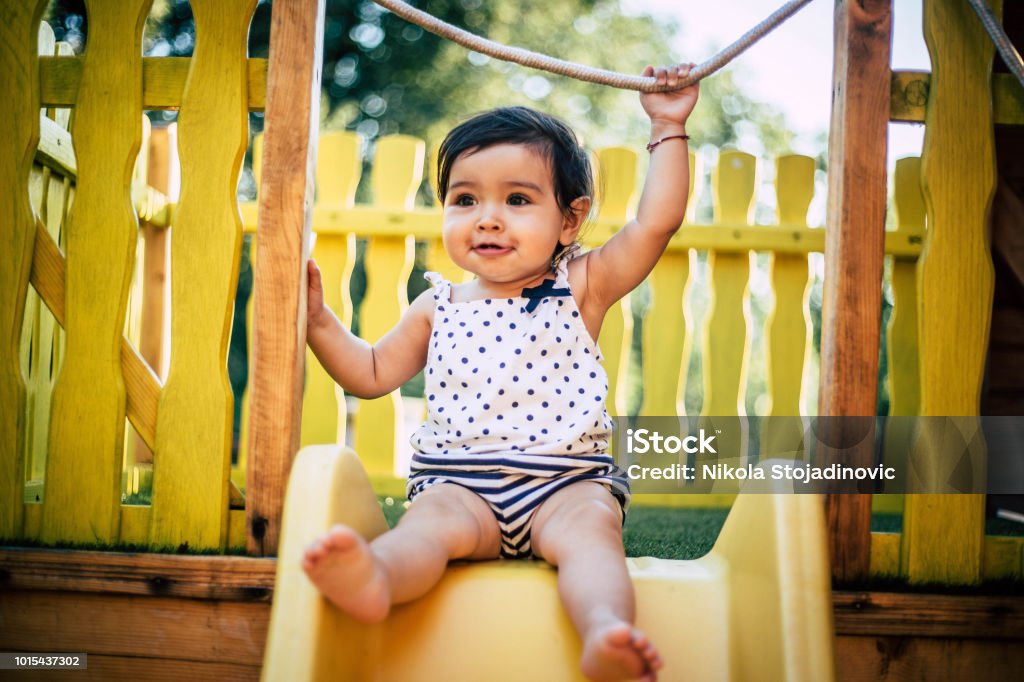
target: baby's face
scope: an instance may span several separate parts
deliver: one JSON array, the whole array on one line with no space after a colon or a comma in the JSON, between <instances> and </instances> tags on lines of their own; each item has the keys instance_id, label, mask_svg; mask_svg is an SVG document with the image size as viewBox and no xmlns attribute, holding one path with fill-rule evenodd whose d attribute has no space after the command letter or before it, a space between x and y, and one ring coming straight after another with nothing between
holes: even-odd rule
<instances>
[{"instance_id":1,"label":"baby's face","mask_svg":"<svg viewBox=\"0 0 1024 682\"><path fill-rule=\"evenodd\" d=\"M444 209L444 245L455 264L476 275L484 283L515 285L521 281L532 280L548 272L556 243L570 244L575 236L575 230L559 209L554 192L552 172L546 159L539 153L524 145L504 144L490 147L459 157L452 165Z\"/></svg>"}]
</instances>

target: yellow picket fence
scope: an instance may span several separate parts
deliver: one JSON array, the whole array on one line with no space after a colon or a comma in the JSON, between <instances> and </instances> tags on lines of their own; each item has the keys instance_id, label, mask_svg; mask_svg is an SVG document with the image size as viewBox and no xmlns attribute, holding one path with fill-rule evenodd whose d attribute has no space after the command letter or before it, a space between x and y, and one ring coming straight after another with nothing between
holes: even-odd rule
<instances>
[{"instance_id":1,"label":"yellow picket fence","mask_svg":"<svg viewBox=\"0 0 1024 682\"><path fill-rule=\"evenodd\" d=\"M0 320L12 333L15 351L0 371L0 536L60 544L222 550L245 545L243 511L231 508L229 477L233 398L226 371L227 344L243 234L235 196L242 159L248 144L248 110L262 107L267 61L247 59L247 33L256 0L224 5L214 0L192 2L197 33L219 37L202 43L192 59L142 58L142 28L152 4L148 0L90 5L88 56L70 56L66 48L55 51L52 32L44 24L39 42L34 39L45 2L25 3L8 13L0 29L6 55L2 71L18 96L3 104L5 134L0 139L3 150L0 182L11 205L5 236L5 256L14 266L0 269ZM158 377L129 338L139 333L139 318L128 313L141 223L167 223L172 214L174 227L170 253L170 354L165 380ZM143 110L158 108L180 109L178 145L182 177L180 200L170 208L158 193L140 186ZM134 449L132 429L153 455L152 505L123 504L125 455ZM35 43L44 56L37 60L24 58ZM40 107L54 108L51 118L40 119Z\"/></svg>"},{"instance_id":2,"label":"yellow picket fence","mask_svg":"<svg viewBox=\"0 0 1024 682\"><path fill-rule=\"evenodd\" d=\"M227 374L227 349L244 230L254 230L256 206L236 204L237 179L248 142L247 113L264 108L267 61L246 57L246 35L256 0L232 3L192 0L197 35L218 35L218 40L200 42L192 59L141 58L141 29L151 4L146 0L90 5L89 57L72 57L43 31L39 60L27 59L44 2L19 4L0 25L1 64L13 96L0 103L6 133L0 137L0 186L11 192L4 246L10 267L0 268L0 322L9 330L0 375L0 537L58 543L225 550L245 546L243 498L230 484L233 397ZM759 187L757 159L740 152L722 151L708 187L695 188L690 217L649 279L650 305L643 322L641 415L678 414L698 337L704 415L742 414L749 370L757 362L765 367L767 415L800 415L814 410L809 295L814 276L809 261L824 249L824 231L805 224L814 191L814 162L792 155L775 160L776 224L754 224L750 216ZM892 260L893 314L888 332L890 406L892 415L976 414L991 292L991 260L983 240L987 174L963 187L958 154L969 147L971 169L991 172L991 113L965 104L949 83L971 83L971 103L988 97L991 50L961 47L969 61L929 33L935 70L927 107L947 114L929 118L923 165L913 158L898 162L895 177L895 230L886 234L886 252ZM397 135L376 141L367 189L371 204L355 203L364 160L359 139L348 133L325 133L320 140L317 202L313 209L316 257L324 271L328 302L345 322L354 314L348 292L358 239L366 239L366 290L360 311L363 336L379 338L402 314L417 241L428 244L428 266L456 280L463 276L443 255L440 210L415 203L429 156L422 140ZM1020 542L996 549L983 537L981 496L920 497L908 503L914 526L879 544L877 570L969 583L998 563L1008 576L1021 573ZM384 494L401 491L395 456L405 445L400 394L359 403L350 420L343 397L310 356L302 431L303 444L351 439ZM166 379L152 370L142 350L144 306L130 304L139 270L139 219L154 236L173 223L169 260L170 322ZM143 109L179 109L180 198L174 206L140 184ZM595 154L604 192L585 241L599 245L631 215L642 157L628 148L612 148ZM599 339L611 380L609 410L625 414L633 317L628 299L609 314ZM152 503L126 504L122 476L152 451ZM749 314L751 288L766 281L775 307L759 329ZM944 553L950 537L965 538L965 570L946 571ZM715 207L712 224L693 224L692 208L707 190ZM945 17L946 4L929 1L926 25L964 26ZM909 107L892 114L922 122L926 109ZM928 78L927 74L894 74L894 87ZM1007 121L1005 98L996 100L996 120ZM957 137L968 128L976 138L967 146ZM698 292L707 300L705 311L693 309ZM975 35L965 45L988 45Z\"/></svg>"},{"instance_id":3,"label":"yellow picket fence","mask_svg":"<svg viewBox=\"0 0 1024 682\"><path fill-rule=\"evenodd\" d=\"M633 316L629 297L608 314L599 338L610 380L608 407L612 414L627 415L627 387L634 379L642 384L641 415L684 415L683 394L697 334L702 336L703 416L745 414L748 367L760 361L767 375L766 414L776 417L814 413L817 376L810 345L813 327L808 300L815 276L811 255L824 250L824 230L807 226L807 214L815 192L815 163L810 157L791 155L775 160L773 186L778 223L753 224L759 184L758 158L740 151L721 151L709 188L700 187L701 173L691 153L694 183L688 219L648 280L650 305L643 318L642 374L632 378ZM313 224L316 240L313 254L323 273L327 303L347 325L353 318L353 303L349 292L358 238L367 240L364 260L366 292L359 311L362 337L375 341L395 324L408 303L407 285L419 242L428 246L427 267L459 282L466 276L446 256L441 241L441 209L415 205L424 176L426 142L409 136L389 136L376 141L369 179L370 204L354 202L363 167L361 141L354 132L321 133ZM347 400L309 352L303 414L302 445L350 440L382 493L402 495L401 453L408 450L406 424L423 415L406 415L403 410L424 408L414 401L403 400L399 391L375 400ZM920 195L918 158L900 160L896 172L896 229L887 235L886 250L894 262L893 292L899 310L914 310L916 285L912 275L923 237L923 202ZM602 192L584 240L589 247L600 245L630 218L638 195L640 157L634 149L618 147L599 150L595 157ZM916 354L916 322L913 314L893 315L890 333L898 346L891 376L892 404L913 414L917 380L915 363L905 361ZM749 313L752 279L760 277L774 299L774 310L757 330ZM715 214L712 224L692 224L698 195L710 190ZM255 232L256 203L241 205L245 230ZM729 503L731 495L699 499L700 506ZM678 503L667 496L650 496L647 502ZM762 338L760 359L754 356L754 338ZM258 138L254 158L260 158Z\"/></svg>"}]
</instances>

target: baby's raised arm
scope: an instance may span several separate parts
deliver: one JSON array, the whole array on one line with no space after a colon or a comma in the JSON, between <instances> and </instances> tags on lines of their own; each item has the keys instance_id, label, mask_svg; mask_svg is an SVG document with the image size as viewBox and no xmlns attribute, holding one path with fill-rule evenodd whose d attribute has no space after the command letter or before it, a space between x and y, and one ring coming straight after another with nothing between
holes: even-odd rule
<instances>
[{"instance_id":1,"label":"baby's raised arm","mask_svg":"<svg viewBox=\"0 0 1024 682\"><path fill-rule=\"evenodd\" d=\"M698 99L698 84L667 92L641 94L640 101L651 122L650 162L639 204L636 218L621 229L603 246L590 252L587 265L588 296L600 306L608 307L634 288L650 273L672 236L680 227L686 210L690 180L686 122ZM692 64L656 69L648 66L642 75L656 77L658 82L672 86L688 75Z\"/></svg>"},{"instance_id":2,"label":"baby's raised arm","mask_svg":"<svg viewBox=\"0 0 1024 682\"><path fill-rule=\"evenodd\" d=\"M388 394L406 382L424 367L434 307L433 295L429 290L420 295L409 307L397 325L373 345L351 333L323 303L322 279L316 264L310 259L308 267L307 306L307 342L326 371L346 392L361 398L375 398Z\"/></svg>"}]
</instances>

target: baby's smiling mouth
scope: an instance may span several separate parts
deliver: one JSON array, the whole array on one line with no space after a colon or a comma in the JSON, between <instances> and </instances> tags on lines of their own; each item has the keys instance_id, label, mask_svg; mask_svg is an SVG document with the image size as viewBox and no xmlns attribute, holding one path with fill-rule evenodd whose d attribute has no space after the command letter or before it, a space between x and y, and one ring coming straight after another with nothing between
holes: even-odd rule
<instances>
[{"instance_id":1,"label":"baby's smiling mouth","mask_svg":"<svg viewBox=\"0 0 1024 682\"><path fill-rule=\"evenodd\" d=\"M496 255L506 253L512 250L510 246L493 243L482 243L474 246L473 250L479 253L492 255Z\"/></svg>"}]
</instances>

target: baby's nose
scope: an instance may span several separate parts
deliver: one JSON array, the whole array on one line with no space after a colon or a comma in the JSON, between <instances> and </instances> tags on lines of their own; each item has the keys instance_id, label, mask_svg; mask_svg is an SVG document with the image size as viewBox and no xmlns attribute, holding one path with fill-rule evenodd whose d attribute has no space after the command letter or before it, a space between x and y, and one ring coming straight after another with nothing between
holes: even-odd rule
<instances>
[{"instance_id":1,"label":"baby's nose","mask_svg":"<svg viewBox=\"0 0 1024 682\"><path fill-rule=\"evenodd\" d=\"M497 230L501 229L502 225L500 218L492 211L484 211L481 215L477 222L477 228L481 230Z\"/></svg>"}]
</instances>

